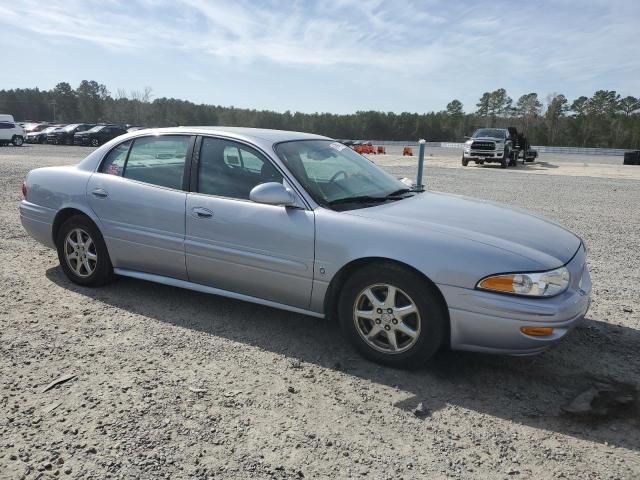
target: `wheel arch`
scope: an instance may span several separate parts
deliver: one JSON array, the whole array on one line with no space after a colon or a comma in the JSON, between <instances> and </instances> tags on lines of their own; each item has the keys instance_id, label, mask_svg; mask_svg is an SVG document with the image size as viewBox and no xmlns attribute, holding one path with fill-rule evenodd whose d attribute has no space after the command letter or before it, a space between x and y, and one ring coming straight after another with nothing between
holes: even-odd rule
<instances>
[{"instance_id":1,"label":"wheel arch","mask_svg":"<svg viewBox=\"0 0 640 480\"><path fill-rule=\"evenodd\" d=\"M352 260L340 268L331 280L325 294L324 303L324 310L326 318L333 319L337 319L337 310L339 294L343 285L350 276L359 269L368 265L381 263L394 265L415 273L431 286L438 298L446 319L446 333L445 341L448 346L450 342L450 319L448 306L444 296L435 282L422 272L414 267L404 262L384 257L370 256Z\"/></svg>"},{"instance_id":2,"label":"wheel arch","mask_svg":"<svg viewBox=\"0 0 640 480\"><path fill-rule=\"evenodd\" d=\"M73 216L78 215L82 215L88 218L96 227L100 232L101 230L97 220L94 215L88 212L83 209L76 206L68 206L61 209L57 212L52 225L52 236L53 244L56 245L57 236L61 226L67 220Z\"/></svg>"}]
</instances>

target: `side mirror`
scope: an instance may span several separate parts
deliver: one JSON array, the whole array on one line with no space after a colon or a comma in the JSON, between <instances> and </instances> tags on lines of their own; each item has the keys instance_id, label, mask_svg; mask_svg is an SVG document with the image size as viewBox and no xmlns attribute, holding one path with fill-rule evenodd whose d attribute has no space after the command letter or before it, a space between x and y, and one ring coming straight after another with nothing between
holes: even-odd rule
<instances>
[{"instance_id":1,"label":"side mirror","mask_svg":"<svg viewBox=\"0 0 640 480\"><path fill-rule=\"evenodd\" d=\"M471 139L471 137L469 136L464 136L464 139L467 140Z\"/></svg>"},{"instance_id":2,"label":"side mirror","mask_svg":"<svg viewBox=\"0 0 640 480\"><path fill-rule=\"evenodd\" d=\"M256 185L250 192L250 200L257 203L282 206L295 206L296 204L295 197L283 184L275 182L270 182Z\"/></svg>"}]
</instances>

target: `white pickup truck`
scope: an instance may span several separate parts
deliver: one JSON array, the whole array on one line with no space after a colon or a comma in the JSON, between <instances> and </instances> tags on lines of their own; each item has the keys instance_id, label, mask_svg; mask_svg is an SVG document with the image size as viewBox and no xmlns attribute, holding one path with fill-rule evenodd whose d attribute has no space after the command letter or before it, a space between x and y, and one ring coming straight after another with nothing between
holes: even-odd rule
<instances>
[{"instance_id":1,"label":"white pickup truck","mask_svg":"<svg viewBox=\"0 0 640 480\"><path fill-rule=\"evenodd\" d=\"M508 128L479 128L473 134L464 144L462 160L462 165L467 166L470 161L474 161L478 164L483 164L486 162L495 162L500 163L502 168L515 164L515 159L513 159L513 153L515 140Z\"/></svg>"},{"instance_id":2,"label":"white pickup truck","mask_svg":"<svg viewBox=\"0 0 640 480\"><path fill-rule=\"evenodd\" d=\"M5 146L11 143L15 146L21 146L24 141L24 131L22 127L15 122L13 116L5 114L0 114L0 145Z\"/></svg>"}]
</instances>

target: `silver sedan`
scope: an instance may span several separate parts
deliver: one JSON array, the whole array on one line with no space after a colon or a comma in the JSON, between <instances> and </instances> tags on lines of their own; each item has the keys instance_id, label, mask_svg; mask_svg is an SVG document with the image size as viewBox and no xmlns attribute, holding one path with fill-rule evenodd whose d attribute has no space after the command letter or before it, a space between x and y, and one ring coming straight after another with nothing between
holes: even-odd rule
<instances>
[{"instance_id":1,"label":"silver sedan","mask_svg":"<svg viewBox=\"0 0 640 480\"><path fill-rule=\"evenodd\" d=\"M527 355L542 351L565 336L585 315L590 301L591 282L586 264L586 249L578 237L557 224L526 212L481 200L412 189L339 142L317 135L285 131L216 127L178 128L136 131L109 142L72 167L47 167L30 171L24 184L20 215L23 226L37 241L56 249L62 269L72 282L89 287L105 285L117 274L253 302L313 316L337 318L344 334L364 356L388 366L417 366L427 361L442 345L461 350Z\"/></svg>"}]
</instances>

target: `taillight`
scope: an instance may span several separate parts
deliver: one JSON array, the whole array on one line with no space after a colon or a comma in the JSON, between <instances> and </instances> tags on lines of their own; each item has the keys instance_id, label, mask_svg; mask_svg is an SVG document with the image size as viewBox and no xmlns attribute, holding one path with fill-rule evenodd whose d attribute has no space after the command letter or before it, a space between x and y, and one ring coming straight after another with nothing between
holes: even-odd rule
<instances>
[{"instance_id":1,"label":"taillight","mask_svg":"<svg viewBox=\"0 0 640 480\"><path fill-rule=\"evenodd\" d=\"M22 188L21 188L23 196L26 200L27 196L27 187L26 182L23 182L22 184Z\"/></svg>"}]
</instances>

